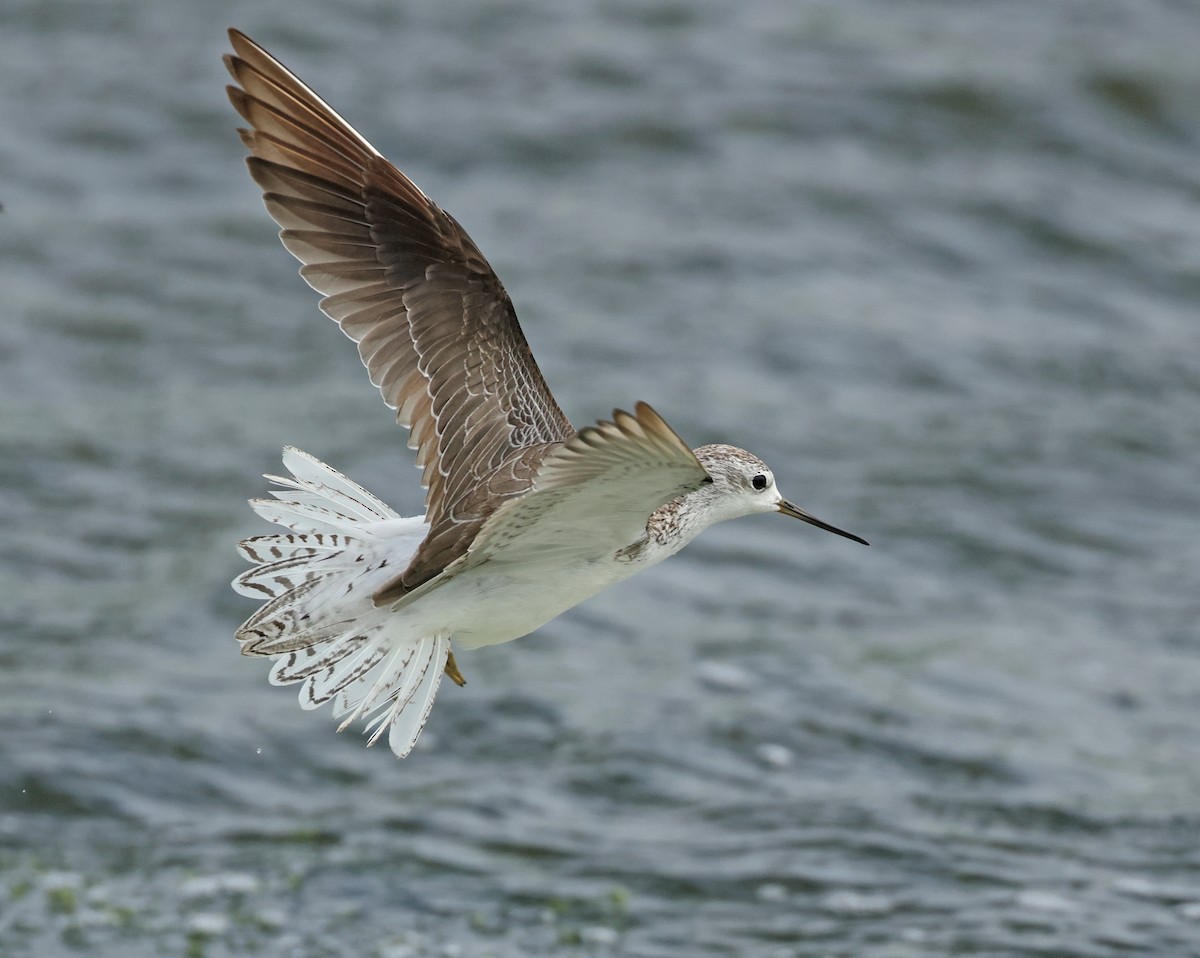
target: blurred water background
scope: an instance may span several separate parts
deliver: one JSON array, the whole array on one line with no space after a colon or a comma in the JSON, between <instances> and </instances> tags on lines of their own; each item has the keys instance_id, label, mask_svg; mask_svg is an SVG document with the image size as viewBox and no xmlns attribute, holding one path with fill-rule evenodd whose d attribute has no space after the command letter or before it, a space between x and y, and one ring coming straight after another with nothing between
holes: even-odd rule
<instances>
[{"instance_id":1,"label":"blurred water background","mask_svg":"<svg viewBox=\"0 0 1200 958\"><path fill-rule=\"evenodd\" d=\"M267 956L402 958L514 956L1190 956L1200 951L1200 6L1175 0L943 0L502 0L498 2L7 0L0 14L0 955ZM231 632L254 606L230 592L236 538L267 529L244 507L290 442L332 463L408 514L422 505L410 454L346 340L317 310L246 175L219 59L232 24L281 57L468 227L507 285L548 379L577 424L644 398L693 443L733 440L763 455L794 502L872 541L870 549L773 517L715 528L679 558L592 601L520 642L460 657L470 685L444 687L419 751L402 763L266 684L266 662L239 658Z\"/></svg>"}]
</instances>

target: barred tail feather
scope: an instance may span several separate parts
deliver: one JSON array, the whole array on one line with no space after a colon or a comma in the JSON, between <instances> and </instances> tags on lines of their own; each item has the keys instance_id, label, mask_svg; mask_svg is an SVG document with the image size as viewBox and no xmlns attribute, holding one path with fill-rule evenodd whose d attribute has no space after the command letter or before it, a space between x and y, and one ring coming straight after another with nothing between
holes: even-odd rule
<instances>
[{"instance_id":1,"label":"barred tail feather","mask_svg":"<svg viewBox=\"0 0 1200 958\"><path fill-rule=\"evenodd\" d=\"M346 550L353 547L353 540L337 536L326 536L336 541L341 548L322 554L315 549L275 561L264 562L234 579L232 585L239 594L255 598L277 598L289 593L302 583L324 580L354 569L354 562Z\"/></svg>"},{"instance_id":2,"label":"barred tail feather","mask_svg":"<svg viewBox=\"0 0 1200 958\"><path fill-rule=\"evenodd\" d=\"M254 536L241 541L238 545L238 553L249 562L257 564L265 564L306 555L314 555L320 552L340 552L343 548L343 539L337 536L287 534L279 534Z\"/></svg>"},{"instance_id":3,"label":"barred tail feather","mask_svg":"<svg viewBox=\"0 0 1200 958\"><path fill-rule=\"evenodd\" d=\"M392 751L402 758L412 749L430 711L449 652L448 634L419 635L403 616L374 607L370 596L408 562L427 531L423 518L405 518L340 473L299 449L285 447L283 460L291 476L267 477L275 486L269 499L250 500L257 514L290 530L286 533L250 537L239 543L239 552L253 567L233 580L234 590L265 602L236 632L243 654L276 658L269 679L275 685L300 683L301 708L314 709L333 699L335 716L348 715L341 728L361 717L372 717L366 728L372 745L387 728Z\"/></svg>"}]
</instances>

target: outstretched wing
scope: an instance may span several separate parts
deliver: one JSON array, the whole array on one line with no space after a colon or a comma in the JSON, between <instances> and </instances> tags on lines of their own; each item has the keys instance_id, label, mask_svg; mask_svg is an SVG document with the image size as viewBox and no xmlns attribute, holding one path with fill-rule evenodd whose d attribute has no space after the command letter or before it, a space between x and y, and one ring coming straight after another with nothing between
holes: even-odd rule
<instances>
[{"instance_id":1,"label":"outstretched wing","mask_svg":"<svg viewBox=\"0 0 1200 958\"><path fill-rule=\"evenodd\" d=\"M427 490L427 517L433 529L453 523L453 509L485 478L525 447L563 441L575 432L551 395L518 324L511 302L496 275L465 231L284 66L239 31L228 32L235 52L224 60L237 85L226 88L232 103L251 128L240 131L251 156L246 160L287 249L302 262L301 276L324 296L319 306L355 343L372 380L409 434Z\"/></svg>"},{"instance_id":2,"label":"outstretched wing","mask_svg":"<svg viewBox=\"0 0 1200 958\"><path fill-rule=\"evenodd\" d=\"M469 567L485 562L569 563L614 554L644 537L648 519L660 506L712 480L693 452L648 404L638 403L633 414L616 409L611 420L587 427L547 453L536 470L529 493L503 501L481 524L464 554L438 576L414 587L404 585L402 576L374 595L375 604L405 604Z\"/></svg>"}]
</instances>

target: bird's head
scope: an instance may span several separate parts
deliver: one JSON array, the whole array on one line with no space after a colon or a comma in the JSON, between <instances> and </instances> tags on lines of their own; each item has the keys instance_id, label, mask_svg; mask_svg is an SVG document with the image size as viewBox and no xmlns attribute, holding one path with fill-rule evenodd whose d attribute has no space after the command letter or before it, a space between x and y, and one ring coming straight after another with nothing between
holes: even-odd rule
<instances>
[{"instance_id":1,"label":"bird's head","mask_svg":"<svg viewBox=\"0 0 1200 958\"><path fill-rule=\"evenodd\" d=\"M798 519L832 533L866 544L866 540L831 525L807 513L784 498L777 489L772 471L761 459L742 449L724 444L710 444L695 449L694 453L712 480L706 499L714 522L757 513L775 512Z\"/></svg>"}]
</instances>

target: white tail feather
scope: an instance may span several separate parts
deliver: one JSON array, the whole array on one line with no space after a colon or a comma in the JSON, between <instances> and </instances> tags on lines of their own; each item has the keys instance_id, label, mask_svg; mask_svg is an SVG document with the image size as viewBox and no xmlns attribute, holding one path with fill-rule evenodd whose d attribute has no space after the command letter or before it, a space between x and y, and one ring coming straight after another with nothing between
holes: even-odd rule
<instances>
[{"instance_id":1,"label":"white tail feather","mask_svg":"<svg viewBox=\"0 0 1200 958\"><path fill-rule=\"evenodd\" d=\"M388 728L391 750L402 758L412 749L428 716L449 652L449 634L423 634L401 614L375 608L370 596L407 564L428 529L421 518L401 518L394 510L337 471L298 449L285 447L283 461L291 476L267 477L275 486L269 499L250 500L252 508L263 518L292 530L287 533L250 537L239 544L239 553L254 566L234 580L233 588L241 594L267 601L236 631L244 654L275 656L269 680L276 685L300 683L300 706L309 710L334 699L335 716L348 715L342 725L376 714L367 727L372 745Z\"/></svg>"},{"instance_id":2,"label":"white tail feather","mask_svg":"<svg viewBox=\"0 0 1200 958\"><path fill-rule=\"evenodd\" d=\"M314 457L294 447L288 446L283 449L283 463L297 481L322 488L327 491L328 498L345 506L352 503L364 511L363 518L384 520L402 518L397 513L362 487Z\"/></svg>"},{"instance_id":3,"label":"white tail feather","mask_svg":"<svg viewBox=\"0 0 1200 958\"><path fill-rule=\"evenodd\" d=\"M256 513L269 522L281 525L300 533L320 532L334 534L343 532L355 522L354 518L338 511L307 503L292 501L281 501L273 499L249 499L250 506Z\"/></svg>"},{"instance_id":4,"label":"white tail feather","mask_svg":"<svg viewBox=\"0 0 1200 958\"><path fill-rule=\"evenodd\" d=\"M415 656L410 658L399 688L392 691L376 705L368 705L367 710L393 703L368 725L369 738L368 745L373 745L380 737L385 729L389 729L389 747L399 756L407 755L415 743L423 725L444 668L449 649L447 637L441 634L422 640ZM378 691L373 689L364 703L374 699ZM414 701L423 689L424 693L420 702ZM401 725L401 718L406 714L409 720Z\"/></svg>"},{"instance_id":5,"label":"white tail feather","mask_svg":"<svg viewBox=\"0 0 1200 958\"><path fill-rule=\"evenodd\" d=\"M429 715L444 673L446 659L449 652L449 637L439 635L436 640L440 647L433 650L432 657L420 683L402 709L392 717L389 735L389 746L393 752L402 757L412 749Z\"/></svg>"}]
</instances>

